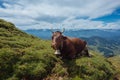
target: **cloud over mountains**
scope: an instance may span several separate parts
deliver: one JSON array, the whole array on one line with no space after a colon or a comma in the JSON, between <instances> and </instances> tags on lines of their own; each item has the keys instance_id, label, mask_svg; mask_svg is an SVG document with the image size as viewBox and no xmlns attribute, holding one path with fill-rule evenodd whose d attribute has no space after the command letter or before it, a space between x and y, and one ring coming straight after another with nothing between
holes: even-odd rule
<instances>
[{"instance_id":1,"label":"cloud over mountains","mask_svg":"<svg viewBox=\"0 0 120 80\"><path fill-rule=\"evenodd\" d=\"M57 28L61 28L74 29L72 28L81 29L89 29L96 28L94 29L100 28L101 29L107 28L120 29L120 19L114 22L97 21L92 19L94 19L99 18L108 15L110 15L115 12L116 9L120 8L120 0L91 0L93 1L89 0L12 0L14 1L6 0L1 0L0 3L0 18L2 18L17 24L15 25L21 29L39 29L52 28L50 27ZM120 16L119 14L115 14Z\"/></svg>"}]
</instances>

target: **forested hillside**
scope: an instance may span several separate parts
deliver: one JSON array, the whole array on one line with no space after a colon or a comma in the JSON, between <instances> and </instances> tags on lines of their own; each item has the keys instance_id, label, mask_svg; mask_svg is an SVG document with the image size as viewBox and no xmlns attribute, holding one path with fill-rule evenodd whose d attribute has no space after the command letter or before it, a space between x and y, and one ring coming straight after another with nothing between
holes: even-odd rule
<instances>
[{"instance_id":1,"label":"forested hillside","mask_svg":"<svg viewBox=\"0 0 120 80\"><path fill-rule=\"evenodd\" d=\"M108 80L119 79L120 77L120 73L119 68L120 62L119 64L120 59L119 56L110 58L108 59L94 51L91 50L90 52L92 56L93 57L81 57L71 60L65 60L67 59L62 60L54 55L54 51L51 47L50 45L51 41L49 40L43 40L28 34L27 34L16 28L14 24L10 22L5 21L1 19L0 20L0 80Z\"/></svg>"}]
</instances>

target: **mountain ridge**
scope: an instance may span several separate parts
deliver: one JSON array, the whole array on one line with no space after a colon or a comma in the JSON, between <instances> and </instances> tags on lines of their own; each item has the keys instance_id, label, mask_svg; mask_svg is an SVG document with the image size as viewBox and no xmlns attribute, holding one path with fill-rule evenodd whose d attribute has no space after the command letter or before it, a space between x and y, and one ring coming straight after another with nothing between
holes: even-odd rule
<instances>
[{"instance_id":1,"label":"mountain ridge","mask_svg":"<svg viewBox=\"0 0 120 80\"><path fill-rule=\"evenodd\" d=\"M120 36L119 33L120 35L120 30L119 29L117 30L105 29L107 30L93 29L87 29L89 30L85 29L87 30L74 30L76 31L72 30L65 30L64 35L70 36L73 37L87 37L88 38L93 36L97 36L105 38L108 38L112 36L114 37L115 36ZM51 32L51 29L37 29L39 30L35 29L29 29L27 30L22 30L24 31L31 34L36 35L40 37L43 39L51 39L47 36L50 36ZM42 35L47 38L43 38L44 37L40 36L37 34L35 33L39 33L39 34L43 33L46 34L44 33L48 34L46 36ZM53 31L57 31L60 29L53 29Z\"/></svg>"}]
</instances>

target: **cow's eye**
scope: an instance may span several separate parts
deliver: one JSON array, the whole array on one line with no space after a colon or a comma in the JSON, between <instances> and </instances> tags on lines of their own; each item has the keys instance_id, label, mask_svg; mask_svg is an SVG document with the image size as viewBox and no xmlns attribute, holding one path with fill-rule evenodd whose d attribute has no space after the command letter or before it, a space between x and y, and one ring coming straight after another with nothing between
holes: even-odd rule
<instances>
[{"instance_id":1,"label":"cow's eye","mask_svg":"<svg viewBox=\"0 0 120 80\"><path fill-rule=\"evenodd\" d=\"M54 36L57 36L57 34L54 34Z\"/></svg>"}]
</instances>

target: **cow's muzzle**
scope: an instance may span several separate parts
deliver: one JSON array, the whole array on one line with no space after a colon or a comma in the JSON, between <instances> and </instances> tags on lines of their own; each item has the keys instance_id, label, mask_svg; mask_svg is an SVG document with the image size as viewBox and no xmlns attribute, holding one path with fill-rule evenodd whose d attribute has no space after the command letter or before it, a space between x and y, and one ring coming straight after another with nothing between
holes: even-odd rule
<instances>
[{"instance_id":1,"label":"cow's muzzle","mask_svg":"<svg viewBox=\"0 0 120 80\"><path fill-rule=\"evenodd\" d=\"M58 50L57 45L56 43L52 43L51 46L54 50Z\"/></svg>"}]
</instances>

